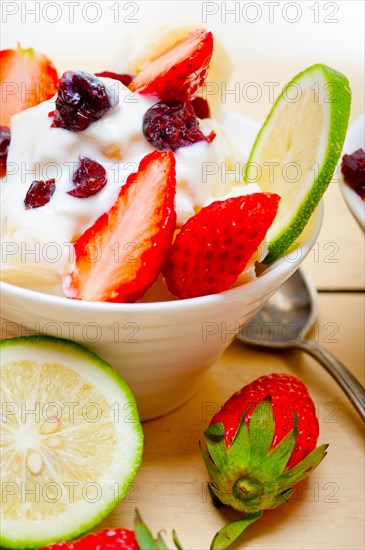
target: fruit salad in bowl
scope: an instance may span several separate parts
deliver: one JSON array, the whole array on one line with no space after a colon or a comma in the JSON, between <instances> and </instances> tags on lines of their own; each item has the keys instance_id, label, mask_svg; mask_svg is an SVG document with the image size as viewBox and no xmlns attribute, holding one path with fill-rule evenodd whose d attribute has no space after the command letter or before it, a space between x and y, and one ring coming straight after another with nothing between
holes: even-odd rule
<instances>
[{"instance_id":1,"label":"fruit salad in bowl","mask_svg":"<svg viewBox=\"0 0 365 550\"><path fill-rule=\"evenodd\" d=\"M4 319L21 327L86 344L120 371L136 395L142 418L154 418L178 406L195 391L208 367L212 365L237 332L302 262L319 233L322 209L316 209L338 161L347 127L351 99L347 78L325 65L315 65L299 74L283 89L261 130L246 118L211 107L204 90L215 66L214 37L207 29L193 29L136 66L135 73L67 71L59 78L49 78L57 93L49 98L39 96L33 107L5 99L7 119L0 121L3 128L2 159L7 157L2 184L2 286ZM6 51L3 81L19 78L19 64L22 68L21 81L34 81L34 67L40 54ZM327 85L333 85L343 109L325 101ZM301 90L300 97L291 102L289 90L295 86ZM287 167L299 166L298 178L294 178ZM321 83L317 96L310 89L314 81ZM273 175L269 165L279 167Z\"/></svg>"}]
</instances>

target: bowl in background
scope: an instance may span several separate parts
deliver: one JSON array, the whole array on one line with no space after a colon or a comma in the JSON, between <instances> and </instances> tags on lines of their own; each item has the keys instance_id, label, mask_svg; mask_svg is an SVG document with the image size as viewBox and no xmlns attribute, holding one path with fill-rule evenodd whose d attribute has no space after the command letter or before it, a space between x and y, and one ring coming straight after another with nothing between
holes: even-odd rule
<instances>
[{"instance_id":1,"label":"bowl in background","mask_svg":"<svg viewBox=\"0 0 365 550\"><path fill-rule=\"evenodd\" d=\"M344 180L341 170L339 170L339 181L342 194L347 205L353 216L364 232L365 230L365 202ZM365 151L365 112L349 127L345 141L341 158L345 154L351 154L355 151L361 148Z\"/></svg>"}]
</instances>

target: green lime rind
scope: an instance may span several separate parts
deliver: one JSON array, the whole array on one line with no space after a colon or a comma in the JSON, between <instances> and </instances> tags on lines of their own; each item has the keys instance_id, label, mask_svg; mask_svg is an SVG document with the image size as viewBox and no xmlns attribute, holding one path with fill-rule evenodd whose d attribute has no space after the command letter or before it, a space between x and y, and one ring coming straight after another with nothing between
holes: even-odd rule
<instances>
[{"instance_id":1,"label":"green lime rind","mask_svg":"<svg viewBox=\"0 0 365 550\"><path fill-rule=\"evenodd\" d=\"M250 164L255 162L255 156L258 146L276 108L282 100L287 89L294 83L299 83L303 76L307 77L310 72L321 71L326 84L332 86L332 100L328 102L330 115L328 141L324 158L317 176L313 181L312 187L298 206L297 210L287 226L268 244L268 253L263 263L270 264L286 254L289 248L300 235L327 188L331 180L342 151L348 125L351 105L351 89L347 77L341 73L323 64L315 64L300 73L290 82L286 85L274 104L268 116L256 138L247 163L245 173L245 180L248 181L248 173ZM275 193L275 183L273 183L271 191Z\"/></svg>"},{"instance_id":2,"label":"green lime rind","mask_svg":"<svg viewBox=\"0 0 365 550\"><path fill-rule=\"evenodd\" d=\"M126 495L142 462L143 444L143 430L138 416L135 398L131 390L127 384L114 368L95 353L87 348L73 341L50 336L36 335L26 336L7 339L0 341L0 355L6 347L20 345L39 345L43 347L45 345L50 345L56 350L69 352L75 356L89 361L92 367L99 368L113 380L120 389L127 402L133 406L134 414L133 419L134 431L137 438L136 455L133 462L130 466L128 475L124 476L122 482L118 484L120 489L117 495L114 491L113 497L103 510L71 532L66 529L62 535L56 538L51 536L36 539L28 537L16 540L10 539L2 532L3 526L0 521L0 546L6 548L20 550L24 550L40 548L57 542L76 539L89 531L104 519Z\"/></svg>"}]
</instances>

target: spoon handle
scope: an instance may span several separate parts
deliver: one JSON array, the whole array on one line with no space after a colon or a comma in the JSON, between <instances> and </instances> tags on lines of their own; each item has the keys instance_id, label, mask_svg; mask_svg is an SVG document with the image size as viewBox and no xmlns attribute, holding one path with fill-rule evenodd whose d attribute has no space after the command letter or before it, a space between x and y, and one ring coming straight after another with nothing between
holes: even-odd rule
<instances>
[{"instance_id":1,"label":"spoon handle","mask_svg":"<svg viewBox=\"0 0 365 550\"><path fill-rule=\"evenodd\" d=\"M307 352L315 358L327 371L336 381L341 387L352 403L364 421L365 419L365 391L363 387L348 369L331 353L326 349L313 341L307 340L302 340L295 343L295 346Z\"/></svg>"}]
</instances>

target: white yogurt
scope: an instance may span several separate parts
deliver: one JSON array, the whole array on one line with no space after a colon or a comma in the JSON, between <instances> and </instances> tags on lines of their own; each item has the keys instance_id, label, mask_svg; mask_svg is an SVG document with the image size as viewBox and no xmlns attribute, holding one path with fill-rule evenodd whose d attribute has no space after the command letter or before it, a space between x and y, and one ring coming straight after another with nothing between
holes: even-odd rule
<instances>
[{"instance_id":1,"label":"white yogurt","mask_svg":"<svg viewBox=\"0 0 365 550\"><path fill-rule=\"evenodd\" d=\"M119 102L98 121L93 123L83 132L72 132L65 129L51 127L52 119L48 115L54 108L54 99L22 112L12 118L11 129L11 142L7 160L8 172L2 183L2 279L17 285L62 295L61 280L72 258L72 242L95 222L97 218L111 207L128 175L136 170L141 159L154 149L144 137L142 131L142 121L145 111L157 101L131 94L119 81L103 78L101 80L119 96ZM224 172L239 158L224 131L218 123L208 120L200 123L201 130L207 135L213 127L218 135L212 143L200 142L180 149L175 153L177 181L176 208L178 224L182 224L195 213L196 209L209 204L215 200L260 191L257 185L244 186L240 184L232 187L232 177ZM67 194L73 188L72 176L79 164L79 157L85 157L95 160L105 168L107 175L107 183L101 191L93 196L81 199ZM50 201L42 207L26 210L23 204L26 194L33 180L46 180L52 178L56 179L56 189Z\"/></svg>"}]
</instances>

